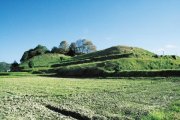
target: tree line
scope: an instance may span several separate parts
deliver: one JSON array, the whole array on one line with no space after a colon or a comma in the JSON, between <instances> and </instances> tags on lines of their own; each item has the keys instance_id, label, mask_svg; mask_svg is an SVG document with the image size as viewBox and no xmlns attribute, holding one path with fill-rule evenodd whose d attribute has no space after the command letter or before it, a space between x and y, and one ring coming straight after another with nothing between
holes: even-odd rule
<instances>
[{"instance_id":1,"label":"tree line","mask_svg":"<svg viewBox=\"0 0 180 120\"><path fill-rule=\"evenodd\" d=\"M60 43L58 47L54 46L51 50L48 50L46 46L39 45L37 46L33 49L31 49L27 51L25 51L21 59L19 60L22 62L24 62L35 56L44 54L49 53L55 53L62 54L70 56L74 56L78 55L85 54L89 53L94 52L96 51L96 47L92 42L91 40L84 39L80 39L75 42L70 43L70 44L66 41L65 40L60 42Z\"/></svg>"}]
</instances>

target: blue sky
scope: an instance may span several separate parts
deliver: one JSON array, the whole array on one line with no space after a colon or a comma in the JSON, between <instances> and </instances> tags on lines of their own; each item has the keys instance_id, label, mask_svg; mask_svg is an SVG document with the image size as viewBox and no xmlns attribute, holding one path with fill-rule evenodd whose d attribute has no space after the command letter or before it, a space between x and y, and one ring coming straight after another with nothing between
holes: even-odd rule
<instances>
[{"instance_id":1,"label":"blue sky","mask_svg":"<svg viewBox=\"0 0 180 120\"><path fill-rule=\"evenodd\" d=\"M180 55L180 0L0 0L0 61L5 61L11 63L15 60L19 61L24 51L33 48L39 44L45 45L50 49L54 46L58 46L62 40L66 40L70 43L81 38L86 38L92 40L99 50L117 45L125 45L141 47L161 55L163 50L167 54L173 54Z\"/></svg>"}]
</instances>

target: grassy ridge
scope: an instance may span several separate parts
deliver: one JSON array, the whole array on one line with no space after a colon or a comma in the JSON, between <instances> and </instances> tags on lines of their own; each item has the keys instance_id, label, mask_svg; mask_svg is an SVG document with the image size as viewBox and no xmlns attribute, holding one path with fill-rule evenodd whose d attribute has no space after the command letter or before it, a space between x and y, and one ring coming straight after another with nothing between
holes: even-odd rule
<instances>
[{"instance_id":1,"label":"grassy ridge","mask_svg":"<svg viewBox=\"0 0 180 120\"><path fill-rule=\"evenodd\" d=\"M140 58L147 57L145 58L152 57L154 54L148 51L144 50L140 48L133 47L121 46L116 46L114 47L113 47L103 50L87 54L76 56L70 59L70 57L64 55L56 54L45 54L33 57L33 58L21 64L22 67L28 67L28 65L29 61L33 61L36 68L37 67L45 67L55 64L63 65L67 65L83 63L87 63L101 61L109 60L114 59L123 58L136 57ZM64 61L62 61L61 62L60 57L62 57Z\"/></svg>"},{"instance_id":2,"label":"grassy ridge","mask_svg":"<svg viewBox=\"0 0 180 120\"><path fill-rule=\"evenodd\" d=\"M98 76L100 75L105 76L112 75L108 73L110 73L120 71L131 71L142 70L140 71L147 70L145 71L157 70L161 71L162 70L179 70L180 68L180 61L179 57L174 56L158 56L146 50L140 48L123 46L116 46L107 49L87 54L73 57L68 57L63 55L55 54L47 54L39 56L37 56L26 62L21 64L21 66L25 67L27 71L29 61L33 61L35 65L33 69L28 69L34 71L34 73L49 73L53 72L58 74L56 75L60 76L62 75L65 76L80 76L84 75L91 76ZM63 60L59 59L63 57Z\"/></svg>"},{"instance_id":3,"label":"grassy ridge","mask_svg":"<svg viewBox=\"0 0 180 120\"><path fill-rule=\"evenodd\" d=\"M147 57L151 57L155 54L153 53L148 51L140 48L135 47L121 46L116 46L103 50L87 54L75 57L77 59L83 59L81 58L85 59L88 58L92 58L96 57L105 56L117 54L128 54L132 53L138 57L144 57L142 56Z\"/></svg>"},{"instance_id":4,"label":"grassy ridge","mask_svg":"<svg viewBox=\"0 0 180 120\"><path fill-rule=\"evenodd\" d=\"M70 58L71 57L60 54L55 54L47 53L49 54L45 54L37 56L36 56L27 61L25 61L25 62L21 64L21 67L25 68L29 68L28 65L28 64L31 60L34 64L34 67L49 67L53 64L62 62L62 60L66 60Z\"/></svg>"},{"instance_id":5,"label":"grassy ridge","mask_svg":"<svg viewBox=\"0 0 180 120\"><path fill-rule=\"evenodd\" d=\"M55 112L45 107L45 103L46 104L59 108L65 109L69 111L75 112L93 119L123 120L124 119L141 119L148 120L153 119L160 120L168 119L166 120L174 119L178 119L180 115L179 112L180 108L179 103L180 95L179 78L153 78L120 79L74 79L56 78L34 77L23 77L21 78L1 78L0 83L0 119L69 119L73 119L63 115Z\"/></svg>"},{"instance_id":6,"label":"grassy ridge","mask_svg":"<svg viewBox=\"0 0 180 120\"><path fill-rule=\"evenodd\" d=\"M83 64L73 65L65 66L57 68L57 75L62 76L67 76L65 77L71 76L82 77L80 76L86 77L84 76L91 77L96 77L103 76L101 77L120 76L138 76L147 76L153 75L157 76L164 75L167 73L167 75L172 76L174 75L177 76L179 75L180 66L179 65L178 60L168 59L151 59L131 58L120 58L122 59L111 60L100 62L85 63ZM161 70L166 70L166 72L162 71L161 73ZM116 69L118 69L118 75ZM155 72L150 72L153 70ZM177 69L177 74L175 74L176 72ZM129 71L130 72L125 72L125 71ZM135 71L139 71L140 72L135 72ZM174 69L175 71L172 70Z\"/></svg>"}]
</instances>

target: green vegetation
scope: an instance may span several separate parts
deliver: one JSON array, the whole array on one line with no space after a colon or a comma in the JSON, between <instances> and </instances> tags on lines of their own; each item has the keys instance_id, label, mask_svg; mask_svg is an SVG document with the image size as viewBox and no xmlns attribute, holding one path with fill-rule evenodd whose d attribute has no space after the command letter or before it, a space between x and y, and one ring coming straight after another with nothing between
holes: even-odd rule
<instances>
[{"instance_id":1,"label":"green vegetation","mask_svg":"<svg viewBox=\"0 0 180 120\"><path fill-rule=\"evenodd\" d=\"M67 59L71 58L71 57L60 54L57 54L53 53L55 54L51 53L47 53L49 54L45 54L37 56L36 56L26 61L21 64L21 67L26 68L26 69L29 68L29 62L33 62L33 67L38 67L36 68L41 67L49 67L53 64L59 63L63 61L63 60L67 60Z\"/></svg>"},{"instance_id":2,"label":"green vegetation","mask_svg":"<svg viewBox=\"0 0 180 120\"><path fill-rule=\"evenodd\" d=\"M153 75L158 76L163 75L167 73L170 76L177 76L180 74L169 74L169 71L164 73L164 70L180 70L180 58L176 56L172 55L173 56L159 56L153 53L143 49L135 47L121 46L116 46L103 50L73 57L69 57L61 54L54 54L50 53L37 56L34 57L22 63L21 66L27 70L33 71L33 73L56 73L57 76L76 77L101 77L126 76L130 75L131 77L132 75L139 76L135 73L140 74L142 76L148 76ZM67 49L67 42L62 42L65 43L61 45L61 48ZM150 71L160 71L156 73L158 74L151 74L152 72ZM140 71L142 71L138 73L132 71ZM131 71L133 72L131 73L127 72L125 71ZM118 75L119 71L121 73ZM163 70L163 73L160 72ZM145 71L144 73L142 72Z\"/></svg>"},{"instance_id":3,"label":"green vegetation","mask_svg":"<svg viewBox=\"0 0 180 120\"><path fill-rule=\"evenodd\" d=\"M121 46L113 46L115 47L108 48L104 50L99 51L87 54L75 57L76 58L78 59L83 58L83 59L88 58L100 57L105 56L109 56L110 54L110 56L114 55L123 54L132 54L137 57L152 57L154 54L155 56L155 54L143 49L135 47Z\"/></svg>"},{"instance_id":4,"label":"green vegetation","mask_svg":"<svg viewBox=\"0 0 180 120\"><path fill-rule=\"evenodd\" d=\"M115 70L118 66L120 72L121 71L127 71L144 70L156 70L175 69L179 69L180 67L179 65L180 61L168 59L148 59L130 58L120 58L122 59L110 60L100 62L96 62L73 65L65 66L57 68L60 73L61 74L66 75L64 74L71 75L69 74L74 75L72 74L76 75L77 71L79 75L82 75L88 72L89 69L89 74L91 73L93 76L93 71L97 73L98 70L104 71L104 73L106 73L111 72L109 73L115 72ZM97 69L96 70L96 71L93 70ZM62 72L64 73L61 73Z\"/></svg>"},{"instance_id":5,"label":"green vegetation","mask_svg":"<svg viewBox=\"0 0 180 120\"><path fill-rule=\"evenodd\" d=\"M107 120L127 120L131 119L140 120L168 120L173 119L175 120L180 118L180 82L180 77L168 77L171 76L180 76L180 58L176 56L159 56L146 50L140 48L123 46L117 46L95 52L94 53L95 47L89 40L81 40L73 43L69 46L67 42L63 40L58 48L54 47L51 52L47 52L46 46L37 46L35 49L25 52L21 61L21 65L15 62L11 65L11 70L15 72L1 72L0 75L0 119L66 119ZM71 77L84 77L83 79L67 78L37 77L42 76ZM17 71L29 71L27 72L16 72ZM82 55L74 56L79 53ZM94 79L90 79L90 77L94 77ZM89 48L91 45L92 49Z\"/></svg>"},{"instance_id":6,"label":"green vegetation","mask_svg":"<svg viewBox=\"0 0 180 120\"><path fill-rule=\"evenodd\" d=\"M27 51L25 51L20 61L23 62L24 62L34 57L35 56L41 55L47 53L49 53L49 51L45 46L39 45L33 49L31 49Z\"/></svg>"},{"instance_id":7,"label":"green vegetation","mask_svg":"<svg viewBox=\"0 0 180 120\"><path fill-rule=\"evenodd\" d=\"M0 78L0 119L69 119L73 119L67 116L57 112L64 111L69 111L69 113L77 113L82 116L86 116L88 118L97 119L120 120L127 119L160 120L168 120L173 119L175 120L180 118L180 86L180 78L142 78L120 79L83 79L57 78L35 77L15 77L11 78Z\"/></svg>"},{"instance_id":8,"label":"green vegetation","mask_svg":"<svg viewBox=\"0 0 180 120\"><path fill-rule=\"evenodd\" d=\"M46 48L46 46L38 45L34 48L32 49L30 49L24 52L21 59L20 58L21 63L23 63L29 61L29 60L34 58L34 57L50 53L62 54L64 55L73 56L83 54L94 52L96 51L96 47L90 40L84 39L80 39L75 42L74 42L69 45L67 41L63 41L59 43L61 44L57 47L54 46L51 51ZM30 65L31 67L29 68L32 68L32 66ZM37 66L39 66L38 64Z\"/></svg>"},{"instance_id":9,"label":"green vegetation","mask_svg":"<svg viewBox=\"0 0 180 120\"><path fill-rule=\"evenodd\" d=\"M159 111L153 111L148 114L148 115L143 117L142 120L179 120L180 118L180 100L176 100L178 101L173 102L164 109L160 109Z\"/></svg>"},{"instance_id":10,"label":"green vegetation","mask_svg":"<svg viewBox=\"0 0 180 120\"><path fill-rule=\"evenodd\" d=\"M18 64L15 60L11 65L10 70L12 72L18 72L22 69L19 67L19 62Z\"/></svg>"},{"instance_id":11,"label":"green vegetation","mask_svg":"<svg viewBox=\"0 0 180 120\"><path fill-rule=\"evenodd\" d=\"M10 64L4 62L0 62L0 72L5 72L9 70L10 70Z\"/></svg>"},{"instance_id":12,"label":"green vegetation","mask_svg":"<svg viewBox=\"0 0 180 120\"><path fill-rule=\"evenodd\" d=\"M0 72L0 78L7 78L20 77L26 77L24 76L28 77L31 77L36 76L28 72Z\"/></svg>"}]
</instances>

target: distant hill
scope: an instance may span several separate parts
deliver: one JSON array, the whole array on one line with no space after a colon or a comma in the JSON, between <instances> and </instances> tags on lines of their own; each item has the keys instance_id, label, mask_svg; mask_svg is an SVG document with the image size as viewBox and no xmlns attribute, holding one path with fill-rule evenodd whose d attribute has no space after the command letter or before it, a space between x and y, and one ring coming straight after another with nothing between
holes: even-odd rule
<instances>
[{"instance_id":1,"label":"distant hill","mask_svg":"<svg viewBox=\"0 0 180 120\"><path fill-rule=\"evenodd\" d=\"M5 71L10 70L10 64L4 62L0 62L0 72L7 72Z\"/></svg>"}]
</instances>

